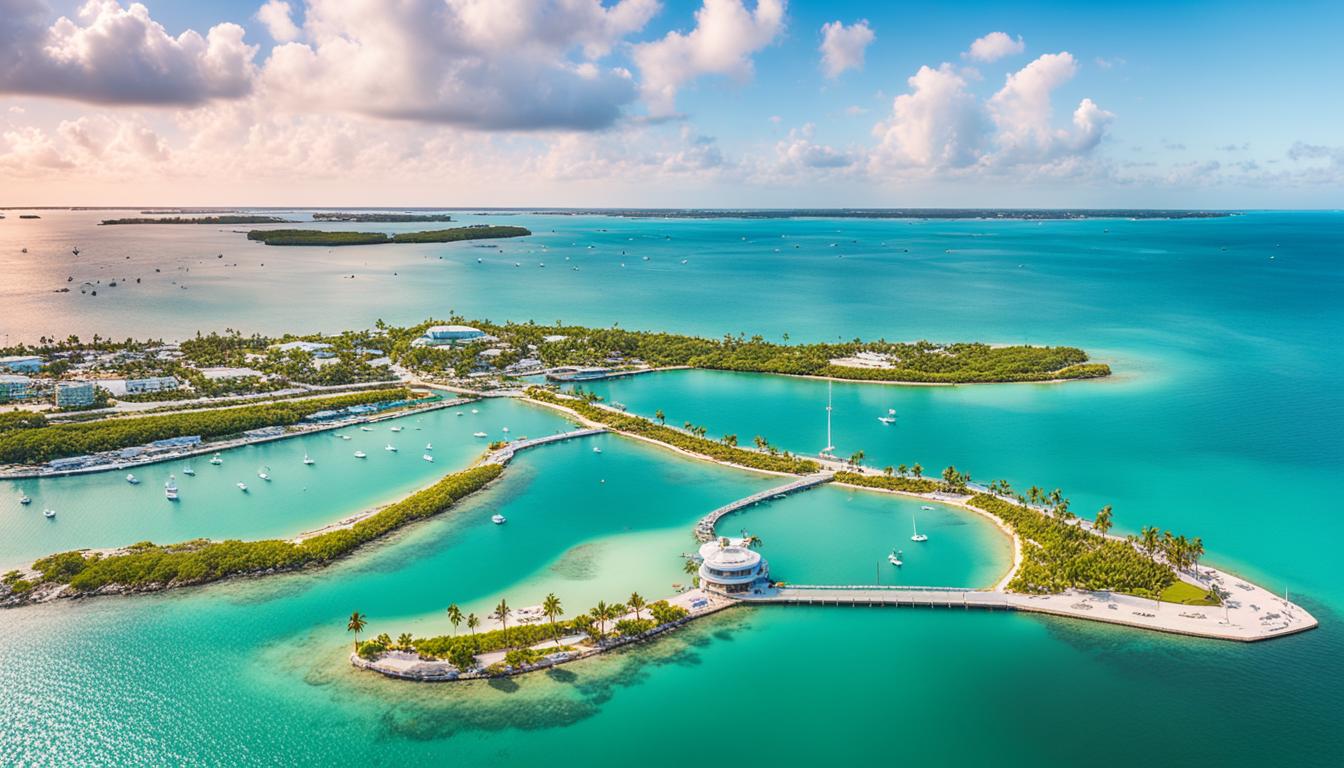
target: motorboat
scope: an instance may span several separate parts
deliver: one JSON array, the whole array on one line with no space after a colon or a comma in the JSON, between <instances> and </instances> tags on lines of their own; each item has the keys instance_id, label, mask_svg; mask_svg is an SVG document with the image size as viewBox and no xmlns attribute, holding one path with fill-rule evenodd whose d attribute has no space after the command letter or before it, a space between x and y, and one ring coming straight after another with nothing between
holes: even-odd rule
<instances>
[{"instance_id":1,"label":"motorboat","mask_svg":"<svg viewBox=\"0 0 1344 768\"><path fill-rule=\"evenodd\" d=\"M136 478L134 474L128 474L125 478L126 482L133 485L139 484L140 480Z\"/></svg>"},{"instance_id":2,"label":"motorboat","mask_svg":"<svg viewBox=\"0 0 1344 768\"><path fill-rule=\"evenodd\" d=\"M594 453L602 453L602 451L600 446L594 446L592 450L593 450Z\"/></svg>"},{"instance_id":3,"label":"motorboat","mask_svg":"<svg viewBox=\"0 0 1344 768\"><path fill-rule=\"evenodd\" d=\"M355 451L353 455L356 458L362 459L367 457L367 454L363 451Z\"/></svg>"},{"instance_id":4,"label":"motorboat","mask_svg":"<svg viewBox=\"0 0 1344 768\"><path fill-rule=\"evenodd\" d=\"M164 489L166 498L169 500L178 500L179 496L179 490L175 482L175 476L171 475L167 481L166 481Z\"/></svg>"},{"instance_id":5,"label":"motorboat","mask_svg":"<svg viewBox=\"0 0 1344 768\"><path fill-rule=\"evenodd\" d=\"M428 462L434 462L434 456L430 454L423 454L422 459Z\"/></svg>"},{"instance_id":6,"label":"motorboat","mask_svg":"<svg viewBox=\"0 0 1344 768\"><path fill-rule=\"evenodd\" d=\"M883 423L889 425L896 421L895 410L893 409L889 409L885 416L878 417L878 420Z\"/></svg>"},{"instance_id":7,"label":"motorboat","mask_svg":"<svg viewBox=\"0 0 1344 768\"><path fill-rule=\"evenodd\" d=\"M432 443L427 443L425 447L426 452L427 451L432 451L433 449Z\"/></svg>"},{"instance_id":8,"label":"motorboat","mask_svg":"<svg viewBox=\"0 0 1344 768\"><path fill-rule=\"evenodd\" d=\"M491 516L492 523L499 525L506 523L506 518L502 515L497 513Z\"/></svg>"},{"instance_id":9,"label":"motorboat","mask_svg":"<svg viewBox=\"0 0 1344 768\"><path fill-rule=\"evenodd\" d=\"M270 481L271 477L264 467L263 469L258 471L257 476L264 481Z\"/></svg>"},{"instance_id":10,"label":"motorboat","mask_svg":"<svg viewBox=\"0 0 1344 768\"><path fill-rule=\"evenodd\" d=\"M32 499L25 494L20 496L18 501L22 505L26 505L31 504Z\"/></svg>"},{"instance_id":11,"label":"motorboat","mask_svg":"<svg viewBox=\"0 0 1344 768\"><path fill-rule=\"evenodd\" d=\"M193 476L196 474L193 468L188 464L183 470L184 475L189 476Z\"/></svg>"},{"instance_id":12,"label":"motorboat","mask_svg":"<svg viewBox=\"0 0 1344 768\"><path fill-rule=\"evenodd\" d=\"M369 432L373 431L371 427L365 426L360 426L360 430L365 432Z\"/></svg>"},{"instance_id":13,"label":"motorboat","mask_svg":"<svg viewBox=\"0 0 1344 768\"><path fill-rule=\"evenodd\" d=\"M248 487L245 483L240 481L236 485L240 491L244 492L248 492Z\"/></svg>"},{"instance_id":14,"label":"motorboat","mask_svg":"<svg viewBox=\"0 0 1344 768\"><path fill-rule=\"evenodd\" d=\"M901 558L902 553L898 550L893 550L888 557L888 561L894 566L900 567L904 564Z\"/></svg>"},{"instance_id":15,"label":"motorboat","mask_svg":"<svg viewBox=\"0 0 1344 768\"><path fill-rule=\"evenodd\" d=\"M911 540L914 542L925 542L929 539L927 535L919 533L917 529L917 522L912 518L912 533Z\"/></svg>"},{"instance_id":16,"label":"motorboat","mask_svg":"<svg viewBox=\"0 0 1344 768\"><path fill-rule=\"evenodd\" d=\"M390 431L395 433L400 432L404 429L400 426L392 426L391 428L390 426Z\"/></svg>"},{"instance_id":17,"label":"motorboat","mask_svg":"<svg viewBox=\"0 0 1344 768\"><path fill-rule=\"evenodd\" d=\"M385 451L390 452L397 452L399 449L395 446L388 443L385 447Z\"/></svg>"},{"instance_id":18,"label":"motorboat","mask_svg":"<svg viewBox=\"0 0 1344 768\"><path fill-rule=\"evenodd\" d=\"M44 510L43 515L48 519L53 519L56 515L55 510L49 508Z\"/></svg>"},{"instance_id":19,"label":"motorboat","mask_svg":"<svg viewBox=\"0 0 1344 768\"><path fill-rule=\"evenodd\" d=\"M210 464L215 465L220 465L223 463L223 459L219 453L216 453L209 461Z\"/></svg>"},{"instance_id":20,"label":"motorboat","mask_svg":"<svg viewBox=\"0 0 1344 768\"><path fill-rule=\"evenodd\" d=\"M348 441L352 439L350 436L346 435L340 435L341 439L344 440Z\"/></svg>"},{"instance_id":21,"label":"motorboat","mask_svg":"<svg viewBox=\"0 0 1344 768\"><path fill-rule=\"evenodd\" d=\"M473 433L473 437L480 438L484 438L488 436L486 432L480 431L476 431L478 432Z\"/></svg>"},{"instance_id":22,"label":"motorboat","mask_svg":"<svg viewBox=\"0 0 1344 768\"><path fill-rule=\"evenodd\" d=\"M474 414L478 414L479 412L479 410L475 408L471 409L470 413Z\"/></svg>"},{"instance_id":23,"label":"motorboat","mask_svg":"<svg viewBox=\"0 0 1344 768\"><path fill-rule=\"evenodd\" d=\"M935 508L931 506L927 505L921 505L920 509L924 511L934 511Z\"/></svg>"},{"instance_id":24,"label":"motorboat","mask_svg":"<svg viewBox=\"0 0 1344 768\"><path fill-rule=\"evenodd\" d=\"M464 415L463 413L459 411L455 415L458 417L460 417Z\"/></svg>"},{"instance_id":25,"label":"motorboat","mask_svg":"<svg viewBox=\"0 0 1344 768\"><path fill-rule=\"evenodd\" d=\"M316 462L306 453L303 459L303 464L308 465L312 465Z\"/></svg>"},{"instance_id":26,"label":"motorboat","mask_svg":"<svg viewBox=\"0 0 1344 768\"><path fill-rule=\"evenodd\" d=\"M501 431L505 433L511 432L510 431L509 427L505 426L503 426Z\"/></svg>"}]
</instances>

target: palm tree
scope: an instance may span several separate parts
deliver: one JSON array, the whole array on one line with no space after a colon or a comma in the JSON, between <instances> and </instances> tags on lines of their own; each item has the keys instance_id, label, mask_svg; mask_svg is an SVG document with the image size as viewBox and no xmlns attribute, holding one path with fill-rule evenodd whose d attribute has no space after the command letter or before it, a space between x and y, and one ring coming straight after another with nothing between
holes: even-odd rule
<instances>
[{"instance_id":1,"label":"palm tree","mask_svg":"<svg viewBox=\"0 0 1344 768\"><path fill-rule=\"evenodd\" d=\"M850 460L851 465L856 466L856 467L861 465L865 455L864 450L858 450L851 455Z\"/></svg>"},{"instance_id":2,"label":"palm tree","mask_svg":"<svg viewBox=\"0 0 1344 768\"><path fill-rule=\"evenodd\" d=\"M356 611L351 614L347 624L347 631L354 633L354 650L358 652L358 640L359 634L365 627L367 623L367 616Z\"/></svg>"},{"instance_id":3,"label":"palm tree","mask_svg":"<svg viewBox=\"0 0 1344 768\"><path fill-rule=\"evenodd\" d=\"M693 432L693 423L688 420L684 422L684 429L689 432Z\"/></svg>"},{"instance_id":4,"label":"palm tree","mask_svg":"<svg viewBox=\"0 0 1344 768\"><path fill-rule=\"evenodd\" d=\"M474 636L476 627L478 627L480 622L478 617L473 613L469 613L466 618L466 623L472 635Z\"/></svg>"},{"instance_id":5,"label":"palm tree","mask_svg":"<svg viewBox=\"0 0 1344 768\"><path fill-rule=\"evenodd\" d=\"M543 612L551 622L553 635L557 646L559 645L558 634L556 627L556 619L563 614L563 609L560 601L553 593L549 593L544 599L542 604Z\"/></svg>"},{"instance_id":6,"label":"palm tree","mask_svg":"<svg viewBox=\"0 0 1344 768\"><path fill-rule=\"evenodd\" d=\"M1151 557L1157 548L1159 539L1159 533L1155 527L1146 526L1141 529L1139 540L1140 546L1146 554Z\"/></svg>"},{"instance_id":7,"label":"palm tree","mask_svg":"<svg viewBox=\"0 0 1344 768\"><path fill-rule=\"evenodd\" d=\"M665 415L664 411L660 408L655 411L655 417L661 424L665 424Z\"/></svg>"},{"instance_id":8,"label":"palm tree","mask_svg":"<svg viewBox=\"0 0 1344 768\"><path fill-rule=\"evenodd\" d=\"M1104 536L1112 527L1112 506L1108 504L1099 510L1093 525L1094 529Z\"/></svg>"},{"instance_id":9,"label":"palm tree","mask_svg":"<svg viewBox=\"0 0 1344 768\"><path fill-rule=\"evenodd\" d=\"M737 446L738 439L736 434L727 434L722 437L722 442L726 445L733 447Z\"/></svg>"},{"instance_id":10,"label":"palm tree","mask_svg":"<svg viewBox=\"0 0 1344 768\"><path fill-rule=\"evenodd\" d=\"M903 477L907 474L908 470L908 466L902 463L897 466L896 469L897 474Z\"/></svg>"},{"instance_id":11,"label":"palm tree","mask_svg":"<svg viewBox=\"0 0 1344 768\"><path fill-rule=\"evenodd\" d=\"M683 568L683 572L694 577L698 575L699 571L699 565L693 558L686 558Z\"/></svg>"},{"instance_id":12,"label":"palm tree","mask_svg":"<svg viewBox=\"0 0 1344 768\"><path fill-rule=\"evenodd\" d=\"M1196 574L1198 574L1198 562L1200 558L1205 552L1201 537L1194 537L1190 543L1190 553L1193 559L1193 563L1195 568Z\"/></svg>"},{"instance_id":13,"label":"palm tree","mask_svg":"<svg viewBox=\"0 0 1344 768\"><path fill-rule=\"evenodd\" d=\"M1058 488L1054 488L1049 494L1048 498L1051 505L1057 505L1062 497L1062 491Z\"/></svg>"},{"instance_id":14,"label":"palm tree","mask_svg":"<svg viewBox=\"0 0 1344 768\"><path fill-rule=\"evenodd\" d=\"M762 541L759 536L753 535L747 535L743 541L743 545L748 548L756 547L761 545Z\"/></svg>"},{"instance_id":15,"label":"palm tree","mask_svg":"<svg viewBox=\"0 0 1344 768\"><path fill-rule=\"evenodd\" d=\"M411 650L412 648L413 639L411 634L404 632L398 636L397 646L404 650Z\"/></svg>"},{"instance_id":16,"label":"palm tree","mask_svg":"<svg viewBox=\"0 0 1344 768\"><path fill-rule=\"evenodd\" d=\"M1039 487L1034 485L1028 488L1027 497L1032 504L1038 504L1043 497L1043 490Z\"/></svg>"},{"instance_id":17,"label":"palm tree","mask_svg":"<svg viewBox=\"0 0 1344 768\"><path fill-rule=\"evenodd\" d=\"M454 627L454 636L463 619L463 615L459 607L455 603L450 605L447 609L448 618Z\"/></svg>"},{"instance_id":18,"label":"palm tree","mask_svg":"<svg viewBox=\"0 0 1344 768\"><path fill-rule=\"evenodd\" d=\"M590 615L599 623L599 636L605 636L605 622L611 617L612 609L605 601L599 601L597 605L590 610Z\"/></svg>"},{"instance_id":19,"label":"palm tree","mask_svg":"<svg viewBox=\"0 0 1344 768\"><path fill-rule=\"evenodd\" d=\"M922 464L916 463L912 466L911 471L915 478L920 478L922 475L923 469Z\"/></svg>"},{"instance_id":20,"label":"palm tree","mask_svg":"<svg viewBox=\"0 0 1344 768\"><path fill-rule=\"evenodd\" d=\"M635 614L636 620L640 620L640 613L647 603L636 591L630 595L627 601L627 605Z\"/></svg>"},{"instance_id":21,"label":"palm tree","mask_svg":"<svg viewBox=\"0 0 1344 768\"><path fill-rule=\"evenodd\" d=\"M511 609L507 604L506 599L501 599L494 611L489 617L501 623L501 627L504 634L504 643L507 648L508 644L507 619L511 613Z\"/></svg>"},{"instance_id":22,"label":"palm tree","mask_svg":"<svg viewBox=\"0 0 1344 768\"><path fill-rule=\"evenodd\" d=\"M766 440L762 435L757 435L753 437L753 441L758 450L764 450L767 444Z\"/></svg>"}]
</instances>

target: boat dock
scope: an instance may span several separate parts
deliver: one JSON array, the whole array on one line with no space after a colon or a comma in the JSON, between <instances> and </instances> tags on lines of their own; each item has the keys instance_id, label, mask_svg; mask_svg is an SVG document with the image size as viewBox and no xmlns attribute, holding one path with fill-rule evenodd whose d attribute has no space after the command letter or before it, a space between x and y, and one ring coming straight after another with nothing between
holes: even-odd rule
<instances>
[{"instance_id":1,"label":"boat dock","mask_svg":"<svg viewBox=\"0 0 1344 768\"><path fill-rule=\"evenodd\" d=\"M517 452L523 450L547 444L604 433L608 431L604 426L596 428L586 428L534 438L513 441L489 454L485 459L485 463L507 464Z\"/></svg>"},{"instance_id":2,"label":"boat dock","mask_svg":"<svg viewBox=\"0 0 1344 768\"><path fill-rule=\"evenodd\" d=\"M715 527L718 521L726 515L769 499L805 490L830 481L834 478L836 472L827 470L802 477L785 485L765 490L717 508L700 519L695 528L695 535L699 541L706 542L715 538Z\"/></svg>"}]
</instances>

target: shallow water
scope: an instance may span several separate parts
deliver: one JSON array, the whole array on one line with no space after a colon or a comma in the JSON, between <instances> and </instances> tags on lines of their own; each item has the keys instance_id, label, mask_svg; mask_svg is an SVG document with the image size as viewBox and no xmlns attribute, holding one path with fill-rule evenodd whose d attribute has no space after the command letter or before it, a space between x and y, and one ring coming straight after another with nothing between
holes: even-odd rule
<instances>
[{"instance_id":1,"label":"shallow water","mask_svg":"<svg viewBox=\"0 0 1344 768\"><path fill-rule=\"evenodd\" d=\"M372 615L371 631L450 630L440 615L450 600L482 612L503 594L520 607L553 590L571 607L637 590L658 597L682 576L677 554L693 546L688 527L705 511L774 481L695 463L612 436L548 447L521 457L502 482L462 509L323 571L146 597L37 607L0 613L0 752L36 764L204 762L405 764L418 759L540 764L588 743L584 763L678 765L719 752L782 765L828 760L1037 765L1044 762L1334 765L1342 748L1344 573L1335 554L1344 526L1330 492L1344 477L1344 348L1344 214L1260 212L1230 219L1166 222L632 221L589 217L480 217L534 228L536 237L487 247L453 246L261 250L228 233L176 228L92 229L93 213L50 214L40 222L0 221L0 291L10 336L79 333L178 335L230 325L248 330L326 329L447 314L570 322L802 339L872 337L1078 344L1114 366L1117 376L1103 382L941 388L835 385L835 441L845 454L862 448L870 465L922 462L932 473L951 462L980 479L1063 488L1081 515L1113 502L1120 530L1151 524L1204 538L1209 561L1290 593L1323 622L1318 631L1249 646L1160 636L1052 618L961 611L795 608L740 609L643 648L514 682L453 687L405 685L356 673L344 664L344 617L357 608ZM670 418L808 453L823 445L825 384L795 379L687 371L611 382L606 393L644 414L663 407ZM760 535L775 571L816 568L816 577L876 574L866 542L811 523L842 521L871 532L878 557L905 533L904 502L819 488L727 519ZM74 270L70 241L85 249L89 275L114 272L124 256L193 266L189 290L143 281L138 293L46 294ZM918 564L923 569L962 561L969 584L993 569L995 537L972 549L974 523L947 529L930 518L931 545L967 545L966 556ZM731 720L706 703L726 696L742 703ZM352 499L312 517L335 520L357 505ZM241 266L194 266L221 251ZM900 419L889 429L875 420L891 406ZM42 258L18 262L20 239ZM505 527L485 522L495 509L510 517ZM386 499L399 489L379 483L372 495ZM833 559L808 560L810 543Z\"/></svg>"}]
</instances>

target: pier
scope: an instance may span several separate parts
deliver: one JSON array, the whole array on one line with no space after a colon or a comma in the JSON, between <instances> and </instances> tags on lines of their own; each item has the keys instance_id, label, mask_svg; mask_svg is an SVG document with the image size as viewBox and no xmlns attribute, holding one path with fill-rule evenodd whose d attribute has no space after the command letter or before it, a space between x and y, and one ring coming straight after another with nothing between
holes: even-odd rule
<instances>
[{"instance_id":1,"label":"pier","mask_svg":"<svg viewBox=\"0 0 1344 768\"><path fill-rule=\"evenodd\" d=\"M828 470L802 477L785 485L765 490L722 506L714 510L700 519L695 528L695 535L699 541L706 542L715 538L715 526L720 519L726 515L769 499L805 490L830 481L834 478L836 472Z\"/></svg>"},{"instance_id":2,"label":"pier","mask_svg":"<svg viewBox=\"0 0 1344 768\"><path fill-rule=\"evenodd\" d=\"M596 428L586 428L534 438L525 439L512 442L488 454L484 461L488 463L507 464L517 452L531 448L552 443L604 433L608 431L604 426Z\"/></svg>"}]
</instances>

